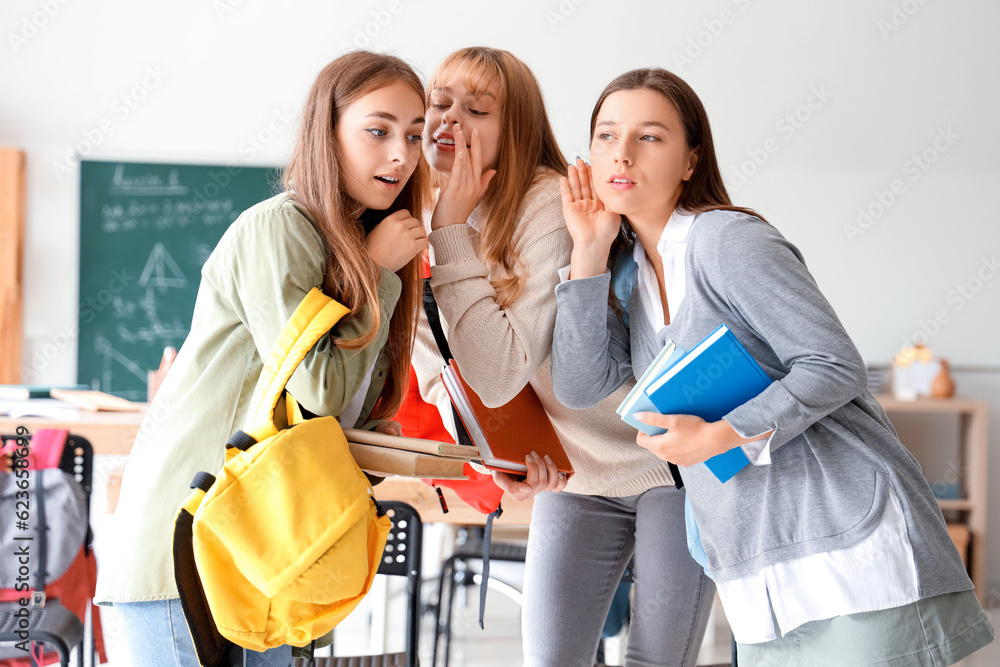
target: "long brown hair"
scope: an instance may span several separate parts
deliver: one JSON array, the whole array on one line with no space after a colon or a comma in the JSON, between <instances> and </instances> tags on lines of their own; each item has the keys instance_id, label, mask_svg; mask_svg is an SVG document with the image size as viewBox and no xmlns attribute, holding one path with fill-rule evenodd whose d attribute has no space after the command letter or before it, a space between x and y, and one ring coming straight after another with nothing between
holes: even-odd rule
<instances>
[{"instance_id":1,"label":"long brown hair","mask_svg":"<svg viewBox=\"0 0 1000 667\"><path fill-rule=\"evenodd\" d=\"M283 176L283 184L297 203L304 207L318 228L324 242L326 255L322 288L326 294L351 309L351 315L371 321L371 328L359 337L351 339L334 339L334 345L345 350L359 350L373 341L381 324L377 289L382 271L367 251L365 229L359 220L365 207L348 193L344 178L336 127L343 110L354 101L373 91L399 81L405 83L423 100L425 91L420 79L405 62L392 56L359 51L346 54L329 63L319 74L307 98L293 153ZM419 255L398 271L403 287L390 322L388 340L384 349L390 360L388 376L371 413L371 418L389 418L397 411L407 390L410 360L421 289L421 260ZM426 165L421 159L410 179L386 214L404 209L416 216L422 211L428 186Z\"/></svg>"},{"instance_id":2,"label":"long brown hair","mask_svg":"<svg viewBox=\"0 0 1000 667\"><path fill-rule=\"evenodd\" d=\"M745 213L765 220L752 209L734 206L729 198L718 166L711 129L707 114L697 94L684 80L669 71L659 68L644 68L626 72L610 82L602 92L593 109L590 125L590 135L593 142L598 115L604 102L609 95L621 91L648 89L660 94L670 102L678 112L684 130L687 147L695 152L696 157L694 170L690 179L683 183L677 208L690 213L699 213L712 210L727 210ZM622 249L634 243L635 233L626 218L622 215L622 226L609 254L609 267L613 269L615 260ZM612 306L617 301L612 298Z\"/></svg>"},{"instance_id":3,"label":"long brown hair","mask_svg":"<svg viewBox=\"0 0 1000 667\"><path fill-rule=\"evenodd\" d=\"M477 96L487 92L495 94L499 102L501 118L497 171L481 201L488 215L481 234L482 257L490 270L490 280L496 291L498 303L502 309L514 302L520 294L523 284L516 268L518 261L512 242L520 207L525 196L538 177L540 167L566 176L566 161L559 148L546 113L540 87L529 67L508 51L485 47L468 47L448 55L431 77L429 91L449 80L458 69L465 67L465 88Z\"/></svg>"}]
</instances>

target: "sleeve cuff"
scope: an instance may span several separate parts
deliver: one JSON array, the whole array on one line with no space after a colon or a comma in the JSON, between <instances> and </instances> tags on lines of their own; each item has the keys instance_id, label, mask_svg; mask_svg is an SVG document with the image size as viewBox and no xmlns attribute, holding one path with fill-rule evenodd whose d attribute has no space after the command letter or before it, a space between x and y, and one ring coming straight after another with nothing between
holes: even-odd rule
<instances>
[{"instance_id":1,"label":"sleeve cuff","mask_svg":"<svg viewBox=\"0 0 1000 667\"><path fill-rule=\"evenodd\" d=\"M766 438L761 438L752 442L742 445L741 447L749 460L751 464L758 466L771 465L771 449L770 444L774 436L773 432L772 435ZM744 436L748 438L754 436Z\"/></svg>"},{"instance_id":2,"label":"sleeve cuff","mask_svg":"<svg viewBox=\"0 0 1000 667\"><path fill-rule=\"evenodd\" d=\"M452 224L431 232L428 239L434 250L435 264L439 265L465 261L479 261L469 237L468 225L464 224Z\"/></svg>"},{"instance_id":3,"label":"sleeve cuff","mask_svg":"<svg viewBox=\"0 0 1000 667\"><path fill-rule=\"evenodd\" d=\"M571 278L569 278L571 267L571 265L568 265L558 270L558 275L561 283L568 281Z\"/></svg>"}]
</instances>

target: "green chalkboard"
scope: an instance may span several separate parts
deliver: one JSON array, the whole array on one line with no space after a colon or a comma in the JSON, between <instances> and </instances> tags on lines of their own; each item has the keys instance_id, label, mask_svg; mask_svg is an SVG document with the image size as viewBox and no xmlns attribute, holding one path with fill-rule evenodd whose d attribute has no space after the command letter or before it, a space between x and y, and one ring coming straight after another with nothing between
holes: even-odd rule
<instances>
[{"instance_id":1,"label":"green chalkboard","mask_svg":"<svg viewBox=\"0 0 1000 667\"><path fill-rule=\"evenodd\" d=\"M245 209L279 192L280 171L274 168L81 161L80 224L78 383L132 400L146 400L147 370L157 368L165 346L180 347L188 333L200 279L200 270L226 229Z\"/></svg>"}]
</instances>

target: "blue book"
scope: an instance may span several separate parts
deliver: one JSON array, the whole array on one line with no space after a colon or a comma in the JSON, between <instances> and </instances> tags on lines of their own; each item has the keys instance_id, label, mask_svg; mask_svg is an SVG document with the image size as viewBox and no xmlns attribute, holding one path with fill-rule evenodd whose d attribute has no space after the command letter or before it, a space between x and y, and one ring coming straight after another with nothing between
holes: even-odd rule
<instances>
[{"instance_id":1,"label":"blue book","mask_svg":"<svg viewBox=\"0 0 1000 667\"><path fill-rule=\"evenodd\" d=\"M616 410L622 420L648 435L656 435L664 433L667 429L643 423L633 418L633 414L640 411L651 412L657 412L656 408L650 400L644 390L664 373L685 354L684 350L675 344L672 340L668 340L663 348Z\"/></svg>"},{"instance_id":2,"label":"blue book","mask_svg":"<svg viewBox=\"0 0 1000 667\"><path fill-rule=\"evenodd\" d=\"M647 395L659 414L682 414L698 416L707 421L717 421L734 409L760 394L773 382L727 327L722 325L675 363L646 389ZM704 462L721 482L726 482L750 462L740 446Z\"/></svg>"}]
</instances>

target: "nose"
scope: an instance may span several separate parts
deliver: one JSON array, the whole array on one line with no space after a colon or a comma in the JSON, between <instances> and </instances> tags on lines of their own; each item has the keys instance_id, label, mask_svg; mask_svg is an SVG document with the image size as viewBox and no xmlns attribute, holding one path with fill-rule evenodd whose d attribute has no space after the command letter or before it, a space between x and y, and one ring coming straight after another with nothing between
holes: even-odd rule
<instances>
[{"instance_id":1,"label":"nose","mask_svg":"<svg viewBox=\"0 0 1000 667\"><path fill-rule=\"evenodd\" d=\"M615 153L614 158L616 164L623 164L632 165L632 158L630 152L619 146Z\"/></svg>"},{"instance_id":2,"label":"nose","mask_svg":"<svg viewBox=\"0 0 1000 667\"><path fill-rule=\"evenodd\" d=\"M458 123L460 120L458 110L453 106L447 109L442 115L442 124L447 126L448 125L452 125Z\"/></svg>"},{"instance_id":3,"label":"nose","mask_svg":"<svg viewBox=\"0 0 1000 667\"><path fill-rule=\"evenodd\" d=\"M404 165L408 162L410 155L410 144L403 136L394 141L390 145L388 157L390 162L398 164Z\"/></svg>"}]
</instances>

